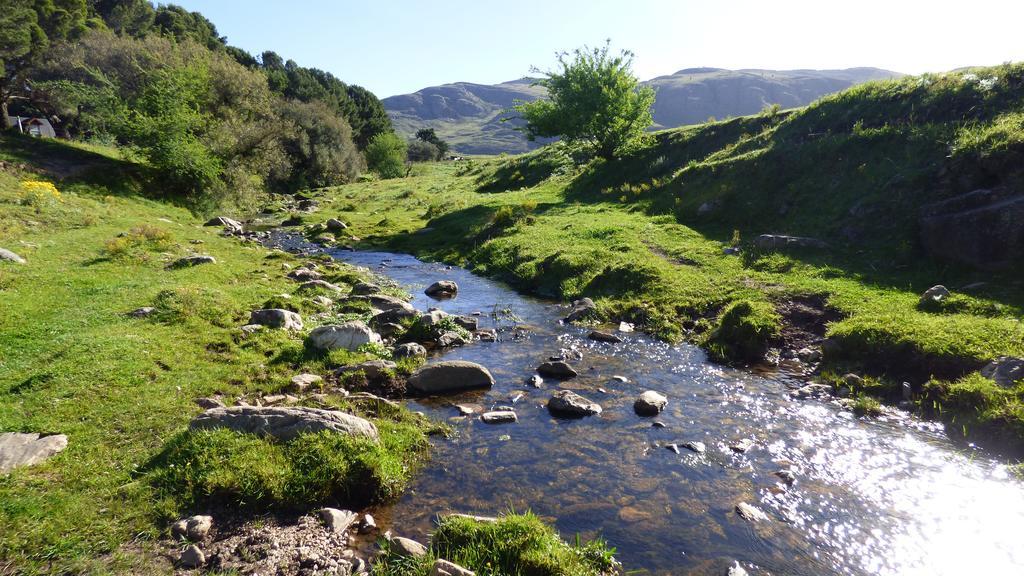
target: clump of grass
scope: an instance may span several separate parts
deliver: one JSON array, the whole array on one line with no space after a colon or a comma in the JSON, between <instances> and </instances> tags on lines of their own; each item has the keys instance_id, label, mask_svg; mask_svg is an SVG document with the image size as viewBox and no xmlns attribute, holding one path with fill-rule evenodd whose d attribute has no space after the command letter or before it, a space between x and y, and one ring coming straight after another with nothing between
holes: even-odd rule
<instances>
[{"instance_id":1,"label":"clump of grass","mask_svg":"<svg viewBox=\"0 0 1024 576\"><path fill-rule=\"evenodd\" d=\"M174 244L173 236L168 230L147 224L143 224L132 228L127 232L109 240L104 245L104 254L108 257L114 259L137 257L144 251L152 251L157 252L169 250Z\"/></svg>"},{"instance_id":2,"label":"clump of grass","mask_svg":"<svg viewBox=\"0 0 1024 576\"><path fill-rule=\"evenodd\" d=\"M757 361L763 357L770 343L781 333L781 318L769 302L741 300L731 303L720 315L717 327L710 334L707 343L710 352L719 360Z\"/></svg>"},{"instance_id":3,"label":"clump of grass","mask_svg":"<svg viewBox=\"0 0 1024 576\"><path fill-rule=\"evenodd\" d=\"M972 297L964 294L954 293L939 301L929 299L921 301L918 305L919 310L936 313L949 314L967 314L988 317L1012 316L1012 309L999 303Z\"/></svg>"},{"instance_id":4,"label":"clump of grass","mask_svg":"<svg viewBox=\"0 0 1024 576\"><path fill-rule=\"evenodd\" d=\"M432 325L418 320L413 322L402 336L401 340L405 342L421 342L432 341L437 339L446 333L450 332L454 332L464 339L468 340L470 336L469 332L464 328L458 325L453 316L446 316L436 323Z\"/></svg>"},{"instance_id":5,"label":"clump of grass","mask_svg":"<svg viewBox=\"0 0 1024 576\"><path fill-rule=\"evenodd\" d=\"M534 201L525 201L516 206L512 205L506 205L499 207L492 218L491 225L496 228L505 228L510 227L521 222L528 221L530 217L537 208L537 203Z\"/></svg>"},{"instance_id":6,"label":"clump of grass","mask_svg":"<svg viewBox=\"0 0 1024 576\"><path fill-rule=\"evenodd\" d=\"M880 402L874 397L865 395L861 395L855 399L852 408L853 412L859 416L877 417L882 414L882 407Z\"/></svg>"},{"instance_id":7,"label":"clump of grass","mask_svg":"<svg viewBox=\"0 0 1024 576\"><path fill-rule=\"evenodd\" d=\"M203 321L221 327L226 327L231 325L233 313L233 308L227 296L221 292L207 287L185 285L171 289L162 290L157 294L153 304L155 311L152 318L163 323L170 324L181 324L192 321Z\"/></svg>"},{"instance_id":8,"label":"clump of grass","mask_svg":"<svg viewBox=\"0 0 1024 576\"><path fill-rule=\"evenodd\" d=\"M269 507L279 509L307 509L311 506L332 503L360 507L393 499L401 493L429 445L421 426L407 422L377 421L380 441L329 432L303 435L287 443L224 429L187 431L175 437L153 464L148 479L163 495L184 508L215 501L245 507Z\"/></svg>"},{"instance_id":9,"label":"clump of grass","mask_svg":"<svg viewBox=\"0 0 1024 576\"><path fill-rule=\"evenodd\" d=\"M443 558L478 573L493 576L595 576L618 573L619 565L614 558L614 550L601 540L583 543L578 539L572 544L563 541L556 532L532 513L507 514L495 522L481 522L466 518L450 517L443 520L433 535L430 555L418 558L405 558L390 552L387 547L374 566L374 576L426 576L435 558Z\"/></svg>"}]
</instances>

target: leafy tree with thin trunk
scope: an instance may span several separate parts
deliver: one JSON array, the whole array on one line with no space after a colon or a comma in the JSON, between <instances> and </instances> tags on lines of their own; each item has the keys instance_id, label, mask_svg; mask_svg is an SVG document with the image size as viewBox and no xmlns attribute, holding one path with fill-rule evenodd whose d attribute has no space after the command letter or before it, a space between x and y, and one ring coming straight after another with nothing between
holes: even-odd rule
<instances>
[{"instance_id":1,"label":"leafy tree with thin trunk","mask_svg":"<svg viewBox=\"0 0 1024 576\"><path fill-rule=\"evenodd\" d=\"M516 105L513 109L527 122L523 130L531 142L538 137L561 137L566 142L591 144L598 155L606 159L612 159L620 155L642 138L646 130L653 122L651 110L655 95L650 87L641 87L632 71L633 53L624 50L617 56L609 54L609 42L599 48L583 47L572 52L558 54L559 71L541 72L546 76L537 83L547 89L547 98Z\"/></svg>"}]
</instances>

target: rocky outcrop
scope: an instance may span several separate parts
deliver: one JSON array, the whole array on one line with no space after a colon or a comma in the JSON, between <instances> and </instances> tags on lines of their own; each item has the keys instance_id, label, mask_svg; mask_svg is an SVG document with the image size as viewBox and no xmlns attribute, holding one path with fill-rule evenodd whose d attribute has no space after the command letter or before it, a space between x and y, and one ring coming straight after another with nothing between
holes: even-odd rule
<instances>
[{"instance_id":1,"label":"rocky outcrop","mask_svg":"<svg viewBox=\"0 0 1024 576\"><path fill-rule=\"evenodd\" d=\"M303 326L303 322L300 315L292 311L281 309L259 309L251 312L249 322L250 325L260 325L275 328L290 330L302 330Z\"/></svg>"},{"instance_id":2,"label":"rocky outcrop","mask_svg":"<svg viewBox=\"0 0 1024 576\"><path fill-rule=\"evenodd\" d=\"M67 437L62 434L44 436L34 433L0 432L0 474L6 473L20 466L28 466L40 463L65 449L68 443Z\"/></svg>"},{"instance_id":3,"label":"rocky outcrop","mask_svg":"<svg viewBox=\"0 0 1024 576\"><path fill-rule=\"evenodd\" d=\"M553 414L561 416L576 417L582 417L601 413L602 409L600 405L574 392L567 390L562 390L555 393L549 400L547 404L548 410Z\"/></svg>"},{"instance_id":4,"label":"rocky outcrop","mask_svg":"<svg viewBox=\"0 0 1024 576\"><path fill-rule=\"evenodd\" d=\"M1008 189L977 190L922 207L920 211L919 224L922 243L928 253L936 258L964 263L980 269L1005 269L1024 258L1024 194Z\"/></svg>"},{"instance_id":5,"label":"rocky outcrop","mask_svg":"<svg viewBox=\"0 0 1024 576\"><path fill-rule=\"evenodd\" d=\"M191 429L206 429L225 428L239 432L263 435L286 441L293 439L301 434L327 431L356 436L362 436L376 440L379 432L372 423L362 418L338 411L301 407L234 406L234 407L210 409L195 417L190 424Z\"/></svg>"},{"instance_id":6,"label":"rocky outcrop","mask_svg":"<svg viewBox=\"0 0 1024 576\"><path fill-rule=\"evenodd\" d=\"M313 348L326 351L337 349L342 349L353 351L366 344L383 342L380 336L360 321L352 321L337 325L323 326L315 329L309 334L308 341Z\"/></svg>"},{"instance_id":7,"label":"rocky outcrop","mask_svg":"<svg viewBox=\"0 0 1024 576\"><path fill-rule=\"evenodd\" d=\"M445 393L478 388L488 388L494 385L495 381L488 369L482 365L466 361L443 361L422 367L412 374L408 380L408 386L415 391L425 394Z\"/></svg>"}]
</instances>

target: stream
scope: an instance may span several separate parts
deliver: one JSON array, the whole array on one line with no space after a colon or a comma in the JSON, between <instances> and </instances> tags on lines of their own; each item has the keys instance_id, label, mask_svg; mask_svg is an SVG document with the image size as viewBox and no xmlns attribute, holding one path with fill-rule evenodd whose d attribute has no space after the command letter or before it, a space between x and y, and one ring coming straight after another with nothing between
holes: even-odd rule
<instances>
[{"instance_id":1,"label":"stream","mask_svg":"<svg viewBox=\"0 0 1024 576\"><path fill-rule=\"evenodd\" d=\"M486 515L529 510L552 521L564 538L601 536L614 546L625 569L641 574L722 574L736 560L751 574L868 575L1024 574L1024 485L1009 475L1005 465L984 451L951 442L940 425L905 416L862 420L832 401L791 399L789 392L797 383L783 375L731 369L710 362L701 349L690 345L670 345L630 332L619 345L588 341L589 329L560 323L567 307L518 294L504 285L462 270L400 254L334 251L335 258L388 276L412 293L417 309L440 308L452 314L480 313L480 328L498 328L499 342L477 342L430 357L475 361L489 368L497 382L493 389L435 398L408 400L411 408L454 425L455 437L434 439L433 458L397 503L373 511L380 524L401 535L426 540L436 513L447 511ZM571 389L602 405L602 414L576 420L553 418L544 406L554 390ZM537 365L565 349L583 357L569 359L581 376L562 382L547 379L539 390L526 383ZM472 416L459 418L455 403L473 404L483 409L509 404L518 395L518 423L489 425ZM657 418L638 417L631 408L635 398L647 389L668 395L668 408ZM458 298L438 302L422 294L424 287L438 279L455 280L459 286ZM769 518L754 523L739 516L734 507L744 502L762 509ZM797 478L788 488L773 472L789 467ZM681 446L690 441L703 442L707 449L702 455ZM728 447L745 438L754 446L743 454ZM493 311L512 311L514 320ZM679 443L679 454L665 445Z\"/></svg>"}]
</instances>

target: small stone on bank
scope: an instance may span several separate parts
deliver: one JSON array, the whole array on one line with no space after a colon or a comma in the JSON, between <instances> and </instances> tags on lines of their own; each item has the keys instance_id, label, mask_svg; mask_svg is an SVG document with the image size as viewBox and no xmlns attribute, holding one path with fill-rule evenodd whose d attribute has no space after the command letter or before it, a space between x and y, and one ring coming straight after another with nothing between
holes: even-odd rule
<instances>
[{"instance_id":1,"label":"small stone on bank","mask_svg":"<svg viewBox=\"0 0 1024 576\"><path fill-rule=\"evenodd\" d=\"M184 568L199 568L206 564L206 557L200 548L195 545L191 545L183 551L179 559L179 565Z\"/></svg>"}]
</instances>

